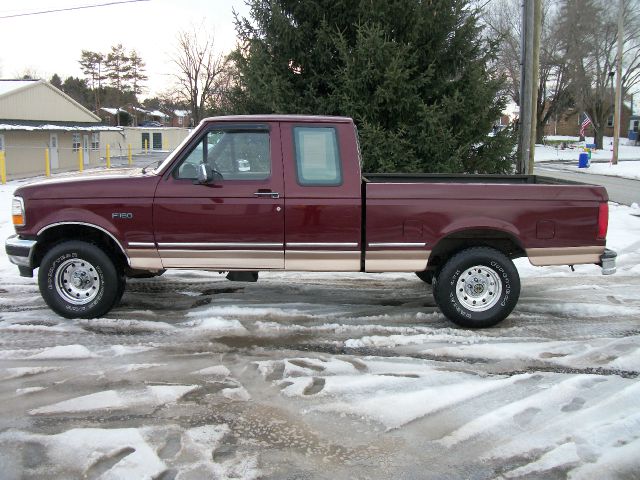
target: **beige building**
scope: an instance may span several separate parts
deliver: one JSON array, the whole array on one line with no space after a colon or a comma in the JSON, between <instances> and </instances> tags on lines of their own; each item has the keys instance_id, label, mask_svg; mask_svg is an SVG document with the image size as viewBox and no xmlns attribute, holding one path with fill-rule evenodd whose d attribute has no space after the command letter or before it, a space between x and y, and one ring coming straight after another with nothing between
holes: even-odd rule
<instances>
[{"instance_id":1,"label":"beige building","mask_svg":"<svg viewBox=\"0 0 640 480\"><path fill-rule=\"evenodd\" d=\"M186 128L156 127L116 127L102 124L100 118L64 93L43 80L0 80L0 149L5 155L8 178L20 178L45 174L45 151L49 156L51 173L78 170L82 161L82 168L92 168L106 165L106 150L109 145L111 156L127 156L130 150L133 155L156 151L170 151L180 144L190 131Z\"/></svg>"},{"instance_id":2,"label":"beige building","mask_svg":"<svg viewBox=\"0 0 640 480\"><path fill-rule=\"evenodd\" d=\"M43 80L0 80L0 150L4 151L8 178L15 178L45 174L45 152L48 148L51 169L52 173L79 169L80 158L84 169L101 164L101 134L108 132L122 135L121 129L101 125L101 119L64 93Z\"/></svg>"}]
</instances>

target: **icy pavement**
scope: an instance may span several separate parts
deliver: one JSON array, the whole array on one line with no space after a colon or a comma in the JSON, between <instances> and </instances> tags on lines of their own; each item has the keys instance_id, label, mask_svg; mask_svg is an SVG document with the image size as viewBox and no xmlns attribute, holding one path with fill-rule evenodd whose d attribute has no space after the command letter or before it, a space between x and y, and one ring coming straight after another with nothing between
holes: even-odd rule
<instances>
[{"instance_id":1,"label":"icy pavement","mask_svg":"<svg viewBox=\"0 0 640 480\"><path fill-rule=\"evenodd\" d=\"M438 312L429 287L410 274L327 274L261 273L259 283L233 283L214 273L174 271L156 279L130 281L121 305L105 318L94 320L65 320L46 309L34 280L21 278L2 254L0 262L0 478L12 478L299 479L477 479L510 478L634 479L640 470L640 217L640 210L612 205L609 246L619 251L618 274L604 278L595 266L580 266L574 274L567 267L533 268L524 259L516 262L523 278L522 298L513 314L498 327L477 332L454 327ZM7 236L11 229L2 221L0 234Z\"/></svg>"}]
</instances>

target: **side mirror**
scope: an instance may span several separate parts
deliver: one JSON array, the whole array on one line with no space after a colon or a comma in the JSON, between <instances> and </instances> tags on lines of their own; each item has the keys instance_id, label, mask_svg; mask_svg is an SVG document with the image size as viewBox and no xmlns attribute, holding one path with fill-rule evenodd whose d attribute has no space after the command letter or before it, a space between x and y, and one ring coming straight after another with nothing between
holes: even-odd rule
<instances>
[{"instance_id":1,"label":"side mirror","mask_svg":"<svg viewBox=\"0 0 640 480\"><path fill-rule=\"evenodd\" d=\"M197 173L197 179L194 183L206 185L206 184L210 184L214 185L218 184L223 181L223 177L221 173L214 170L206 163L203 163L198 166Z\"/></svg>"},{"instance_id":2,"label":"side mirror","mask_svg":"<svg viewBox=\"0 0 640 480\"><path fill-rule=\"evenodd\" d=\"M213 182L214 178L213 171L210 166L205 163L203 163L198 166L197 173L197 183L202 184L208 184Z\"/></svg>"}]
</instances>

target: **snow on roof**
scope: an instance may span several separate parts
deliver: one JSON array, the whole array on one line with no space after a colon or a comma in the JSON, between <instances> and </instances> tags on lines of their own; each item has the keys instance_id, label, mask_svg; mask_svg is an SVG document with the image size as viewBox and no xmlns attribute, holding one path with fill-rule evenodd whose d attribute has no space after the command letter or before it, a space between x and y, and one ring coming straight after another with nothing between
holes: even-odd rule
<instances>
[{"instance_id":1,"label":"snow on roof","mask_svg":"<svg viewBox=\"0 0 640 480\"><path fill-rule=\"evenodd\" d=\"M168 115L158 110L155 110L153 111L148 112L148 113L153 116L161 117L165 118L169 116Z\"/></svg>"},{"instance_id":2,"label":"snow on roof","mask_svg":"<svg viewBox=\"0 0 640 480\"><path fill-rule=\"evenodd\" d=\"M178 117L184 117L188 116L190 112L187 110L174 110L174 114Z\"/></svg>"},{"instance_id":3,"label":"snow on roof","mask_svg":"<svg viewBox=\"0 0 640 480\"><path fill-rule=\"evenodd\" d=\"M54 125L50 124L34 125L4 124L0 123L0 131L8 131L12 130L27 131L98 131L122 131L122 127L113 127L102 125Z\"/></svg>"},{"instance_id":4,"label":"snow on roof","mask_svg":"<svg viewBox=\"0 0 640 480\"><path fill-rule=\"evenodd\" d=\"M100 110L106 111L108 113L112 115L116 115L117 112L125 113L129 113L126 110L119 108L102 107Z\"/></svg>"},{"instance_id":5,"label":"snow on roof","mask_svg":"<svg viewBox=\"0 0 640 480\"><path fill-rule=\"evenodd\" d=\"M32 85L40 81L38 80L0 80L0 95L4 95L27 86Z\"/></svg>"}]
</instances>

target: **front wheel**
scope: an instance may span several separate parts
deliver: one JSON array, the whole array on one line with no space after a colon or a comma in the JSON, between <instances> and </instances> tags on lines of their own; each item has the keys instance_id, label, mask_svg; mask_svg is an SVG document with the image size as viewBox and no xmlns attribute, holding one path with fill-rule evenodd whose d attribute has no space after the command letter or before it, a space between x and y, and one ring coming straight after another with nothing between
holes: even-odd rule
<instances>
[{"instance_id":1,"label":"front wheel","mask_svg":"<svg viewBox=\"0 0 640 480\"><path fill-rule=\"evenodd\" d=\"M45 255L40 265L38 276L39 287L42 296L51 309L60 315L67 318L93 318L103 316L118 302L124 290L123 278L110 258L98 247L92 244L80 241L66 241L55 246Z\"/></svg>"},{"instance_id":2,"label":"front wheel","mask_svg":"<svg viewBox=\"0 0 640 480\"><path fill-rule=\"evenodd\" d=\"M462 251L450 258L443 267L433 288L434 297L443 314L457 325L470 328L481 328L495 325L507 317L516 305L520 292L520 280L517 270L512 261L499 251L486 247L474 247Z\"/></svg>"}]
</instances>

